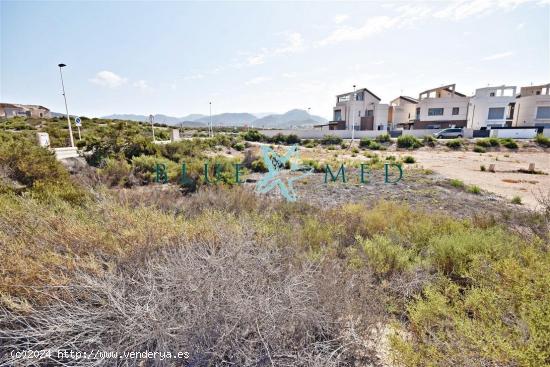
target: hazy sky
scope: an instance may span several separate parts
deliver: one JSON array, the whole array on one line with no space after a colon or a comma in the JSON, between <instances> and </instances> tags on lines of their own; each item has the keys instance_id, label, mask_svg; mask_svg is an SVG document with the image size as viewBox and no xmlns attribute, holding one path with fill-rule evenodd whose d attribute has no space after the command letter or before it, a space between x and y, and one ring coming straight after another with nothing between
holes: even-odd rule
<instances>
[{"instance_id":1,"label":"hazy sky","mask_svg":"<svg viewBox=\"0 0 550 367\"><path fill-rule=\"evenodd\" d=\"M525 85L550 82L550 1L500 0L397 2L387 1L347 2L49 2L1 1L1 60L0 101L39 104L64 112L57 64L63 62L69 66L63 69L70 113L88 116L99 116L113 113L162 114L181 116L190 113L208 113L208 101L213 101L213 112L283 112L292 108L311 108L313 113L330 117L336 94L352 91L352 84L368 88L386 103L401 94L416 97L420 91L455 82L459 92L471 94L476 87L491 85Z\"/></svg>"}]
</instances>

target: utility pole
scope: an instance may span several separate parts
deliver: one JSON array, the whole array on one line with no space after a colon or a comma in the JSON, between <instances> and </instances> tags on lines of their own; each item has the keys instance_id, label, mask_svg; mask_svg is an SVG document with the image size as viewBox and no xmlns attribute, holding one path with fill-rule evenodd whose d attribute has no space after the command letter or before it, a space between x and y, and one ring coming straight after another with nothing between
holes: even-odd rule
<instances>
[{"instance_id":1,"label":"utility pole","mask_svg":"<svg viewBox=\"0 0 550 367\"><path fill-rule=\"evenodd\" d=\"M154 143L156 141L154 129L154 117L151 113L149 116L149 118L151 125L152 129L153 139Z\"/></svg>"},{"instance_id":2,"label":"utility pole","mask_svg":"<svg viewBox=\"0 0 550 367\"><path fill-rule=\"evenodd\" d=\"M66 108L66 113L69 131L71 147L75 148L71 124L67 104L66 96L62 74L62 68L66 66L66 64L61 63L57 65L59 67L63 93L65 106Z\"/></svg>"}]
</instances>

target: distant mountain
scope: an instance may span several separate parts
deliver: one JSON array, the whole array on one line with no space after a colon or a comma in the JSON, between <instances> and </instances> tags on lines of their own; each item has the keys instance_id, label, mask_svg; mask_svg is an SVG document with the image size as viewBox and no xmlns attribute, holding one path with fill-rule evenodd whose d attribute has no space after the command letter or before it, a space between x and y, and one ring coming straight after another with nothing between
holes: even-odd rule
<instances>
[{"instance_id":1,"label":"distant mountain","mask_svg":"<svg viewBox=\"0 0 550 367\"><path fill-rule=\"evenodd\" d=\"M223 114L212 115L212 125L237 125L242 126L240 125L250 124L258 118L250 113L221 113ZM206 124L210 123L210 116L205 116L194 121L201 122L206 123Z\"/></svg>"},{"instance_id":2,"label":"distant mountain","mask_svg":"<svg viewBox=\"0 0 550 367\"><path fill-rule=\"evenodd\" d=\"M286 128L294 126L299 127L305 127L328 122L325 118L319 116L311 115L306 110L294 109L282 114L274 114L263 117L254 121L253 125L257 127L271 127Z\"/></svg>"},{"instance_id":3,"label":"distant mountain","mask_svg":"<svg viewBox=\"0 0 550 367\"><path fill-rule=\"evenodd\" d=\"M237 126L250 125L255 127L276 128L290 128L295 127L304 128L313 126L313 125L328 122L325 118L314 115L310 115L306 110L295 109L282 114L267 114L263 113L255 115L250 113L225 113L212 115L212 124L215 126ZM175 117L159 114L155 114L153 120L157 123L162 123L170 125L182 125L185 127L202 127L207 126L210 122L210 116L199 114L191 114L181 117ZM102 118L136 121L149 121L149 116L144 115L126 114L112 114Z\"/></svg>"}]
</instances>

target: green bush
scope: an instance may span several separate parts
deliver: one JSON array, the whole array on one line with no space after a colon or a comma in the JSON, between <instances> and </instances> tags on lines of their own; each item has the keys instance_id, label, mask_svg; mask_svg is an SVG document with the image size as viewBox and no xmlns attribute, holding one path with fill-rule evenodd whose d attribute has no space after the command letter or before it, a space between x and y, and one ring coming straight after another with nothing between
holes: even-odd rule
<instances>
[{"instance_id":1,"label":"green bush","mask_svg":"<svg viewBox=\"0 0 550 367\"><path fill-rule=\"evenodd\" d=\"M414 157L410 156L405 156L403 160L403 162L407 164L411 164L416 162Z\"/></svg>"},{"instance_id":2,"label":"green bush","mask_svg":"<svg viewBox=\"0 0 550 367\"><path fill-rule=\"evenodd\" d=\"M387 143L391 142L391 138L389 134L387 133L386 133L376 136L375 140L379 143Z\"/></svg>"},{"instance_id":3,"label":"green bush","mask_svg":"<svg viewBox=\"0 0 550 367\"><path fill-rule=\"evenodd\" d=\"M458 179L451 179L450 181L450 185L456 188L463 188L465 186L463 182L464 181L462 181Z\"/></svg>"},{"instance_id":4,"label":"green bush","mask_svg":"<svg viewBox=\"0 0 550 367\"><path fill-rule=\"evenodd\" d=\"M485 165L481 165L480 167L480 171L486 171L486 169Z\"/></svg>"},{"instance_id":5,"label":"green bush","mask_svg":"<svg viewBox=\"0 0 550 367\"><path fill-rule=\"evenodd\" d=\"M517 149L518 147L518 145L514 139L510 138L504 138L506 139L501 139L501 141L500 141L503 146L509 149Z\"/></svg>"},{"instance_id":6,"label":"green bush","mask_svg":"<svg viewBox=\"0 0 550 367\"><path fill-rule=\"evenodd\" d=\"M476 142L476 145L482 147L486 148L493 147L498 147L500 146L500 142L498 138L491 137L491 138L478 139Z\"/></svg>"},{"instance_id":7,"label":"green bush","mask_svg":"<svg viewBox=\"0 0 550 367\"><path fill-rule=\"evenodd\" d=\"M360 139L359 143L359 147L364 148L368 148L373 141L369 138L368 137L364 137Z\"/></svg>"},{"instance_id":8,"label":"green bush","mask_svg":"<svg viewBox=\"0 0 550 367\"><path fill-rule=\"evenodd\" d=\"M372 141L369 146L368 148L372 150L380 150L382 148L381 144L375 141Z\"/></svg>"},{"instance_id":9,"label":"green bush","mask_svg":"<svg viewBox=\"0 0 550 367\"><path fill-rule=\"evenodd\" d=\"M473 151L479 153L486 153L486 149L484 147L480 146L476 146L478 145L474 146Z\"/></svg>"},{"instance_id":10,"label":"green bush","mask_svg":"<svg viewBox=\"0 0 550 367\"><path fill-rule=\"evenodd\" d=\"M245 144L241 142L240 142L233 144L233 148L238 151L244 151L245 147Z\"/></svg>"},{"instance_id":11,"label":"green bush","mask_svg":"<svg viewBox=\"0 0 550 367\"><path fill-rule=\"evenodd\" d=\"M332 135L325 135L320 141L321 144L324 145L337 145L342 144L343 140L342 138Z\"/></svg>"},{"instance_id":12,"label":"green bush","mask_svg":"<svg viewBox=\"0 0 550 367\"><path fill-rule=\"evenodd\" d=\"M550 147L550 138L546 137L541 133L542 134L537 134L535 141L536 143L543 147L548 148Z\"/></svg>"},{"instance_id":13,"label":"green bush","mask_svg":"<svg viewBox=\"0 0 550 367\"><path fill-rule=\"evenodd\" d=\"M462 141L459 139L453 139L446 142L446 146L452 149L458 149L462 147Z\"/></svg>"},{"instance_id":14,"label":"green bush","mask_svg":"<svg viewBox=\"0 0 550 367\"><path fill-rule=\"evenodd\" d=\"M249 130L242 134L242 138L247 141L257 142L266 141L267 137L256 130Z\"/></svg>"},{"instance_id":15,"label":"green bush","mask_svg":"<svg viewBox=\"0 0 550 367\"><path fill-rule=\"evenodd\" d=\"M430 135L424 135L422 139L422 143L427 146L434 147L437 145L437 140L434 136Z\"/></svg>"},{"instance_id":16,"label":"green bush","mask_svg":"<svg viewBox=\"0 0 550 367\"><path fill-rule=\"evenodd\" d=\"M267 172L268 170L262 158L258 158L260 159L255 160L252 162L250 167L253 172L259 172L264 173L262 172Z\"/></svg>"},{"instance_id":17,"label":"green bush","mask_svg":"<svg viewBox=\"0 0 550 367\"><path fill-rule=\"evenodd\" d=\"M467 192L474 194L481 194L481 190L479 186L475 185L471 185L467 187Z\"/></svg>"},{"instance_id":18,"label":"green bush","mask_svg":"<svg viewBox=\"0 0 550 367\"><path fill-rule=\"evenodd\" d=\"M518 196L514 196L511 200L512 205L513 204L520 205L522 204L522 200L521 197Z\"/></svg>"},{"instance_id":19,"label":"green bush","mask_svg":"<svg viewBox=\"0 0 550 367\"><path fill-rule=\"evenodd\" d=\"M415 137L411 135L402 135L397 138L397 146L400 148L416 149L421 147L422 143Z\"/></svg>"}]
</instances>

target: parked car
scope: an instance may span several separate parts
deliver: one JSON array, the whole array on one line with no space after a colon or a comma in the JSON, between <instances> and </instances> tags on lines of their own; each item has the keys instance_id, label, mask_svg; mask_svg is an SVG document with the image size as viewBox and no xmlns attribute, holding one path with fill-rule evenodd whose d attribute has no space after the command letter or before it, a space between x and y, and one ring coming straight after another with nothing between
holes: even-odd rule
<instances>
[{"instance_id":1,"label":"parked car","mask_svg":"<svg viewBox=\"0 0 550 367\"><path fill-rule=\"evenodd\" d=\"M464 136L463 129L461 128L447 128L433 134L435 138L441 139L448 138L460 138Z\"/></svg>"}]
</instances>

